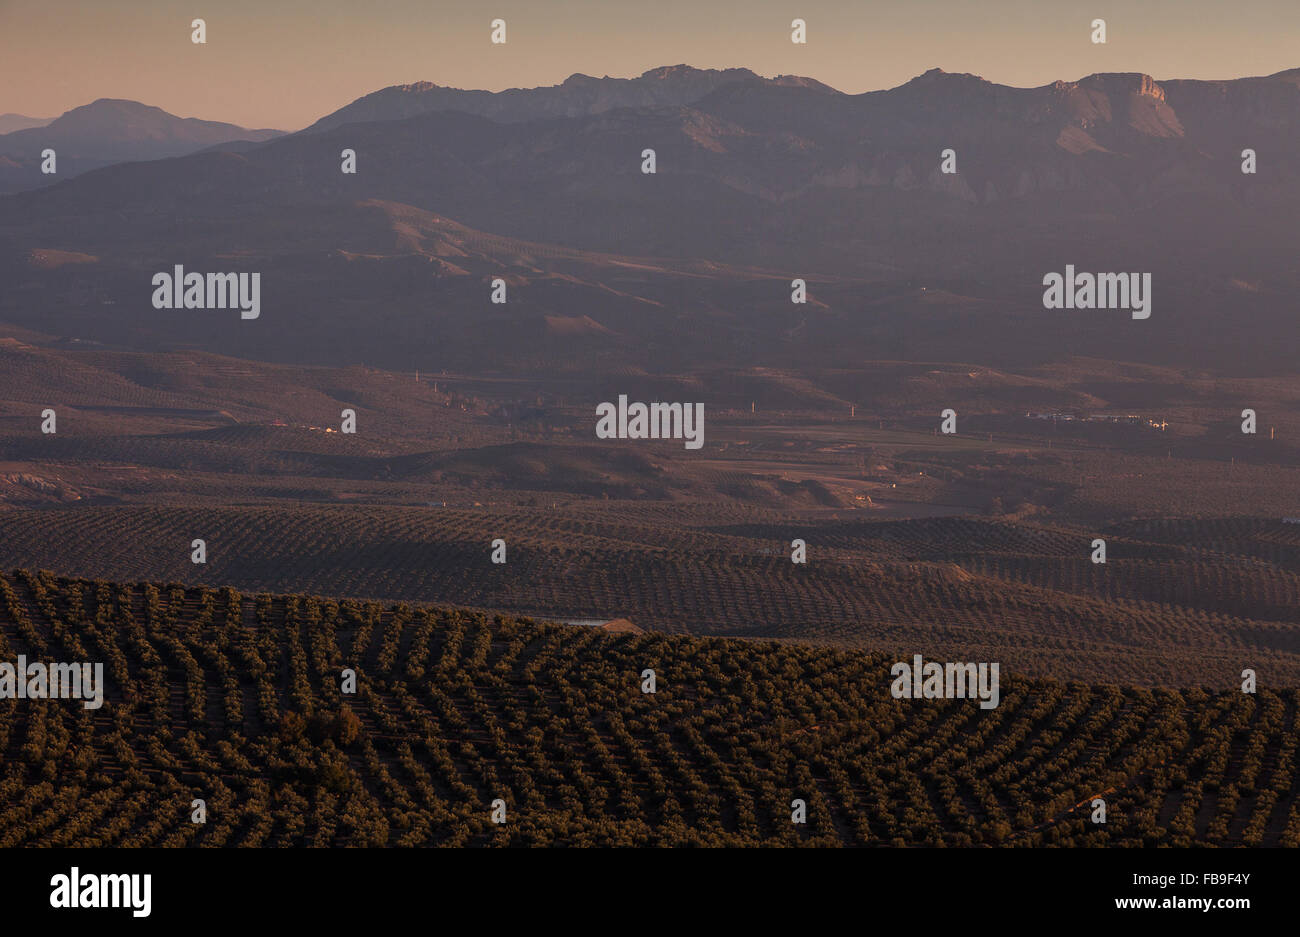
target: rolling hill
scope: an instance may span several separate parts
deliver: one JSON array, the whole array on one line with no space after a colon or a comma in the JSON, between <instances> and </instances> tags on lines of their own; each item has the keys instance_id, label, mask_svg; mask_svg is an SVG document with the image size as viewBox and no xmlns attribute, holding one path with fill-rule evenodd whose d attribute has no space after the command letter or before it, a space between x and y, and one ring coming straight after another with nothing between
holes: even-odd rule
<instances>
[{"instance_id":1,"label":"rolling hill","mask_svg":"<svg viewBox=\"0 0 1300 937\"><path fill-rule=\"evenodd\" d=\"M459 610L162 585L95 582L22 571L0 575L0 645L6 657L105 661L105 703L93 711L74 701L0 706L0 846L407 846L601 845L1038 846L1285 845L1300 843L1300 804L1296 796L1297 699L1295 691L1155 691L1027 679L1002 671L999 706L986 711L970 700L905 700L890 696L892 657L791 646L571 627ZM1107 802L1106 824L1089 822L1097 796ZM188 822L195 798L204 800L205 823ZM806 823L791 822L794 802L806 804ZM341 692L346 669L356 674L355 693ZM655 693L642 692L646 668L656 673Z\"/></svg>"}]
</instances>

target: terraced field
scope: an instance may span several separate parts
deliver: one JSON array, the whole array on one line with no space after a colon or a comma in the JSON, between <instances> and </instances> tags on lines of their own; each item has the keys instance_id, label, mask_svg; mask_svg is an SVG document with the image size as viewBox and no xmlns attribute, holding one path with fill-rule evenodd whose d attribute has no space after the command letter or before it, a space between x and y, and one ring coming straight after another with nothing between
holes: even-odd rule
<instances>
[{"instance_id":1,"label":"terraced field","mask_svg":"<svg viewBox=\"0 0 1300 937\"><path fill-rule=\"evenodd\" d=\"M104 707L89 712L78 702L0 701L0 845L227 845L813 844L826 845L1300 845L1300 802L1296 798L1300 719L1297 691L1154 691L1003 676L1000 706L984 711L974 701L893 699L888 656L781 644L659 634L617 634L460 610L206 589L66 579L20 571L0 577L0 659L104 660L108 686ZM1105 825L1090 822L1096 795L1108 804ZM807 824L790 822L795 798L807 802ZM358 675L355 695L340 692L345 667ZM194 798L206 801L206 823L189 820ZM656 671L656 693L641 692L642 671ZM492 822L492 803L505 804L505 823Z\"/></svg>"},{"instance_id":2,"label":"terraced field","mask_svg":"<svg viewBox=\"0 0 1300 937\"><path fill-rule=\"evenodd\" d=\"M810 519L735 505L591 501L527 508L503 506L404 508L384 505L203 507L92 506L9 512L0 517L0 564L34 566L116 581L158 578L262 590L443 603L557 619L627 617L644 628L677 633L791 640L900 654L918 651L940 659L998 659L1022 673L1071 680L1106 680L1141 686L1236 687L1243 669L1255 669L1266 686L1300 686L1300 577L1292 560L1295 526L1257 518L1186 525L1136 524L1098 532L1051 523L963 517L893 521ZM1092 564L1090 542L1099 533L1108 538L1108 563ZM189 547L195 537L207 541L207 565L193 565ZM808 563L790 562L790 542L798 537L808 544ZM507 563L493 564L491 542L505 539Z\"/></svg>"},{"instance_id":3,"label":"terraced field","mask_svg":"<svg viewBox=\"0 0 1300 937\"><path fill-rule=\"evenodd\" d=\"M787 641L949 659L998 659L1026 675L1149 686L1231 688L1248 667L1269 687L1300 686L1300 523L1300 455L1294 383L1286 379L1189 377L1163 369L1081 360L1020 374L958 363L868 361L853 369L718 368L693 373L656 373L598 360L591 369L480 375L265 363L184 350L152 355L47 340L0 340L0 567L46 568L107 581L180 581L219 587L445 604L560 620L624 617L651 631ZM708 401L707 444L696 452L675 441L595 439L591 403L611 398L611 388L647 399ZM1162 426L1027 417L1044 408L1138 411ZM1228 397L1255 401L1263 421L1257 437L1241 433ZM940 434L935 417L958 400L960 434ZM38 416L47 404L58 411L58 432L43 433ZM357 433L337 432L343 408L356 409ZM1108 563L1090 563L1091 542L1106 538ZM195 538L207 542L207 564L189 562ZM806 541L808 563L791 563L793 540ZM506 541L507 563L491 563L491 543Z\"/></svg>"}]
</instances>

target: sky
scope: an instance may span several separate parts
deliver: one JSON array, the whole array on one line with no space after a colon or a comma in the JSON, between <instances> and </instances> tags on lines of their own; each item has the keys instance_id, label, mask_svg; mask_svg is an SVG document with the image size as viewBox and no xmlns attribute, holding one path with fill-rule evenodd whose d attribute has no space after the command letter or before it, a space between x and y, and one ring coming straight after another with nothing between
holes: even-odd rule
<instances>
[{"instance_id":1,"label":"sky","mask_svg":"<svg viewBox=\"0 0 1300 937\"><path fill-rule=\"evenodd\" d=\"M1300 0L460 0L0 0L0 111L48 118L101 97L126 98L157 106L178 116L227 121L247 127L295 130L369 92L394 84L426 80L449 86L495 90L556 84L575 72L631 78L657 66L683 63L699 67L747 67L763 75L805 75L852 93L897 86L932 67L977 74L1000 84L1029 87L1105 71L1144 72L1160 78L1229 78L1272 73L1300 65ZM790 23L796 16L807 21L807 45L790 42ZM192 44L190 22L197 16L206 19L207 44ZM1107 20L1107 44L1089 41L1094 18ZM507 21L506 44L490 43L491 20Z\"/></svg>"}]
</instances>

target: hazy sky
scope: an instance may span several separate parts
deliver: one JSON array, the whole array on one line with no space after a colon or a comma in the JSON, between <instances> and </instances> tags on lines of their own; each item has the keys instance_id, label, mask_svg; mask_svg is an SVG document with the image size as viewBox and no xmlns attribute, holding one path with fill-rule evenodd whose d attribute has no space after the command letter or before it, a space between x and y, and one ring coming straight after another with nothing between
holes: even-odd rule
<instances>
[{"instance_id":1,"label":"hazy sky","mask_svg":"<svg viewBox=\"0 0 1300 937\"><path fill-rule=\"evenodd\" d=\"M372 90L423 79L457 87L490 89L555 84L574 72L630 77L656 66L683 63L704 67L746 66L764 75L800 73L852 93L896 86L931 67L974 73L1003 84L1033 86L1101 71L1144 71L1159 78L1219 78L1268 74L1300 65L1300 0L635 0L79 0L0 0L0 111L47 117L101 97L130 98L185 116L294 130ZM790 21L797 16L808 21L808 45L790 43ZM207 21L208 44L191 44L190 21L199 16ZM508 44L489 43L490 20L507 19ZM1099 17L1107 19L1108 44L1090 43L1090 22Z\"/></svg>"}]
</instances>

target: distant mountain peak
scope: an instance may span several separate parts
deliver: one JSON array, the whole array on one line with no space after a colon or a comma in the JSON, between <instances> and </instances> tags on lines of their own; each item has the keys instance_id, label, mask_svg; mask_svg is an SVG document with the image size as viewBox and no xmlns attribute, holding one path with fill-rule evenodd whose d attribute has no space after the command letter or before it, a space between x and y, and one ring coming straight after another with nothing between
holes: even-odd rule
<instances>
[{"instance_id":1,"label":"distant mountain peak","mask_svg":"<svg viewBox=\"0 0 1300 937\"><path fill-rule=\"evenodd\" d=\"M815 79L796 75L779 75L769 80L774 84L785 87L797 87L813 89L833 94L844 94L838 90Z\"/></svg>"},{"instance_id":2,"label":"distant mountain peak","mask_svg":"<svg viewBox=\"0 0 1300 937\"><path fill-rule=\"evenodd\" d=\"M38 152L46 146L58 147L60 159L68 158L110 162L162 158L190 153L203 148L235 141L261 142L282 135L279 130L252 130L229 123L178 117L158 107L132 100L105 97L70 109L45 126L16 130L0 136L0 153L23 156Z\"/></svg>"},{"instance_id":3,"label":"distant mountain peak","mask_svg":"<svg viewBox=\"0 0 1300 937\"><path fill-rule=\"evenodd\" d=\"M422 92L445 87L429 81L418 81L416 82L392 86L385 90L401 92Z\"/></svg>"},{"instance_id":4,"label":"distant mountain peak","mask_svg":"<svg viewBox=\"0 0 1300 937\"><path fill-rule=\"evenodd\" d=\"M985 85L992 84L980 76L970 73L950 72L938 67L932 67L908 82L907 85L924 84L934 84L940 82L956 84L977 84Z\"/></svg>"},{"instance_id":5,"label":"distant mountain peak","mask_svg":"<svg viewBox=\"0 0 1300 937\"><path fill-rule=\"evenodd\" d=\"M708 69L703 69L683 64L667 66L661 66L645 71L640 77L644 79L661 79L687 77L714 77L721 76L756 79L760 77L748 68Z\"/></svg>"},{"instance_id":6,"label":"distant mountain peak","mask_svg":"<svg viewBox=\"0 0 1300 937\"><path fill-rule=\"evenodd\" d=\"M219 135L224 131L249 132L273 136L281 134L279 130L251 130L225 122L179 117L159 107L130 99L109 98L105 97L70 109L48 124L50 131L56 131L88 121L117 121L126 118L146 118L160 127L166 127L181 123L195 127L202 125L210 128ZM124 125L118 129L125 132L130 129Z\"/></svg>"},{"instance_id":7,"label":"distant mountain peak","mask_svg":"<svg viewBox=\"0 0 1300 937\"><path fill-rule=\"evenodd\" d=\"M160 108L130 99L124 99L101 97L87 104L70 110L78 110L90 107L115 106L131 109L155 111L167 113Z\"/></svg>"}]
</instances>

